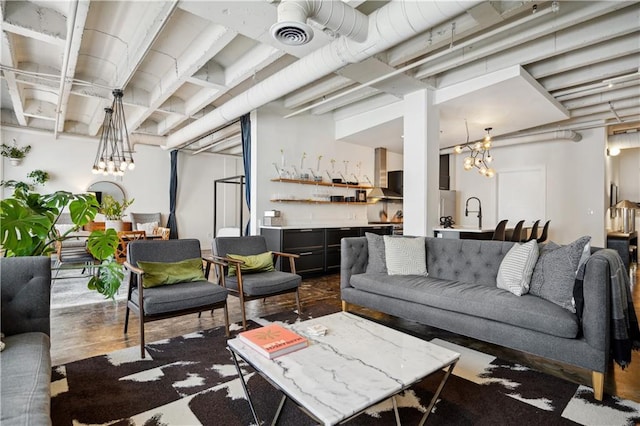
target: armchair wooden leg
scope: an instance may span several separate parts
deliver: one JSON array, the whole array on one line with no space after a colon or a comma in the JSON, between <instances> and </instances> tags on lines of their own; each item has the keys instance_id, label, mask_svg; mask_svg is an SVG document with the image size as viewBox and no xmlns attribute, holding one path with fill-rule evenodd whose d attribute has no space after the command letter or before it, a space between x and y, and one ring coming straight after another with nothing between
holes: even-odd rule
<instances>
[{"instance_id":1,"label":"armchair wooden leg","mask_svg":"<svg viewBox=\"0 0 640 426\"><path fill-rule=\"evenodd\" d=\"M124 334L127 334L128 329L129 313L130 309L129 311L128 301L127 304L125 312L124 330Z\"/></svg>"},{"instance_id":2,"label":"armchair wooden leg","mask_svg":"<svg viewBox=\"0 0 640 426\"><path fill-rule=\"evenodd\" d=\"M246 322L245 303L244 298L242 293L240 293L240 298L239 296L240 302L241 312L242 316L242 320L243 330L246 330Z\"/></svg>"},{"instance_id":3,"label":"armchair wooden leg","mask_svg":"<svg viewBox=\"0 0 640 426\"><path fill-rule=\"evenodd\" d=\"M140 337L141 357L143 360L145 357L145 348L144 327L144 320L142 314L141 314L139 318Z\"/></svg>"},{"instance_id":4,"label":"armchair wooden leg","mask_svg":"<svg viewBox=\"0 0 640 426\"><path fill-rule=\"evenodd\" d=\"M223 307L224 311L225 328L225 332L227 337L231 336L230 335L229 328L229 322L227 305L225 302L224 309Z\"/></svg>"},{"instance_id":5,"label":"armchair wooden leg","mask_svg":"<svg viewBox=\"0 0 640 426\"><path fill-rule=\"evenodd\" d=\"M604 387L604 373L592 371L592 382L594 394L594 398L599 401L602 401L603 397Z\"/></svg>"},{"instance_id":6,"label":"armchair wooden leg","mask_svg":"<svg viewBox=\"0 0 640 426\"><path fill-rule=\"evenodd\" d=\"M297 307L298 312L298 316L300 316L302 314L301 303L300 305L299 289L296 289L295 295Z\"/></svg>"}]
</instances>

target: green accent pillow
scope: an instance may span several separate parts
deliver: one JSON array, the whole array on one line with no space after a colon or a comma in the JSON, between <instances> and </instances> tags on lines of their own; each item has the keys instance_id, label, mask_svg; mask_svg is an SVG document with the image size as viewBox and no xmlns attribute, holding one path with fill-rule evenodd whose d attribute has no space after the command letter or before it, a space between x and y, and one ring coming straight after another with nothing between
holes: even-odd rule
<instances>
[{"instance_id":1,"label":"green accent pillow","mask_svg":"<svg viewBox=\"0 0 640 426\"><path fill-rule=\"evenodd\" d=\"M232 254L227 254L227 257L232 259L245 261L245 263L241 265L241 270L243 273L247 273L270 272L275 270L273 263L272 252L268 250L268 252L258 254L245 256ZM236 265L230 264L228 268L228 276L236 276Z\"/></svg>"},{"instance_id":2,"label":"green accent pillow","mask_svg":"<svg viewBox=\"0 0 640 426\"><path fill-rule=\"evenodd\" d=\"M202 261L199 257L176 262L160 262L138 261L138 266L144 271L143 280L143 288L149 288L159 286L186 282L205 281L202 265Z\"/></svg>"}]
</instances>

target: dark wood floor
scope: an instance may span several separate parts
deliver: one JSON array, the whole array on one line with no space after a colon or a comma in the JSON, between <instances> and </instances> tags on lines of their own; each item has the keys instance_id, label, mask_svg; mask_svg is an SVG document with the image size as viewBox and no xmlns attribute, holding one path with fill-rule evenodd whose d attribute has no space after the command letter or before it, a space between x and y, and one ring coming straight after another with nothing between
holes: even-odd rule
<instances>
[{"instance_id":1,"label":"dark wood floor","mask_svg":"<svg viewBox=\"0 0 640 426\"><path fill-rule=\"evenodd\" d=\"M124 348L138 345L137 317L133 316L128 336L123 335L123 327L125 307L124 302L89 305L52 310L51 327L52 347L51 351L53 364L58 365ZM443 339L451 338L457 343L567 379L574 382L590 385L590 371L551 362L534 356L444 332ZM194 315L148 323L145 329L146 341L150 342L214 327L223 324L222 310L217 310L212 317L207 313L200 318ZM640 402L640 353L636 351L633 355L631 366L624 371L616 365L611 365L605 381L605 393ZM313 304L324 303L340 308L339 285L339 275L304 279L301 291L303 309ZM267 299L267 304L260 300L249 302L247 314L248 318L268 315L272 313L295 309L295 300L290 294ZM363 309L357 312L389 325L418 335L431 333L434 329ZM632 272L632 291L637 314L640 314L640 267ZM229 297L229 313L231 322L239 322L241 318L238 299Z\"/></svg>"}]
</instances>

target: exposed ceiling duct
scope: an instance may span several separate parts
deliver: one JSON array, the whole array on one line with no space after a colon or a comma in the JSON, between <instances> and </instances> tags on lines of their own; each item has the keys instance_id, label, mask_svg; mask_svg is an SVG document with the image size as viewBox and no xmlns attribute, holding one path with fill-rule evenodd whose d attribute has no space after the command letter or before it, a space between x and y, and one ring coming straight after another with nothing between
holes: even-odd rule
<instances>
[{"instance_id":1,"label":"exposed ceiling duct","mask_svg":"<svg viewBox=\"0 0 640 426\"><path fill-rule=\"evenodd\" d=\"M388 184L387 157L387 149L385 148L379 147L374 150L374 187L368 195L368 199L389 199L402 200L403 196L387 188Z\"/></svg>"},{"instance_id":2,"label":"exposed ceiling duct","mask_svg":"<svg viewBox=\"0 0 640 426\"><path fill-rule=\"evenodd\" d=\"M492 138L492 142L496 143L490 148L493 150L504 147L529 143L548 142L562 140L574 142L580 142L582 139L582 135L572 130L555 130L557 131L518 136L506 136L502 138L498 137ZM441 149L439 154L453 154L454 150L452 146L451 148Z\"/></svg>"},{"instance_id":3,"label":"exposed ceiling duct","mask_svg":"<svg viewBox=\"0 0 640 426\"><path fill-rule=\"evenodd\" d=\"M302 45L308 43L313 37L313 29L306 22L307 18L312 19L325 28L359 42L365 41L368 27L368 17L345 3L341 1L295 0L282 0L277 8L278 20L271 28L271 36L278 41L290 45Z\"/></svg>"},{"instance_id":4,"label":"exposed ceiling duct","mask_svg":"<svg viewBox=\"0 0 640 426\"><path fill-rule=\"evenodd\" d=\"M336 71L349 64L360 62L395 45L427 30L431 27L460 14L481 1L451 2L391 2L369 15L367 36L363 42L358 42L346 37L341 37L274 74L207 114L199 120L177 131L166 139L168 148L176 147L189 142L226 123Z\"/></svg>"}]
</instances>

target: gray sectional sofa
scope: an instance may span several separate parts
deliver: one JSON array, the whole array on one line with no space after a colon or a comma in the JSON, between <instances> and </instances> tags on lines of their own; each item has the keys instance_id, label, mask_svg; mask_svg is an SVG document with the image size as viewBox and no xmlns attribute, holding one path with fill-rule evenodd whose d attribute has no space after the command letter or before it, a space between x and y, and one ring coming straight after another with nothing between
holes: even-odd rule
<instances>
[{"instance_id":1,"label":"gray sectional sofa","mask_svg":"<svg viewBox=\"0 0 640 426\"><path fill-rule=\"evenodd\" d=\"M1 328L4 335L5 348L0 354L0 369L2 373L0 381L0 423L4 426L31 426L50 425L50 392L51 370L50 345L50 306L51 262L49 257L18 257L14 258L0 258L1 304Z\"/></svg>"},{"instance_id":2,"label":"gray sectional sofa","mask_svg":"<svg viewBox=\"0 0 640 426\"><path fill-rule=\"evenodd\" d=\"M597 251L586 260L583 279L584 308L581 319L574 313L552 302L530 294L517 296L496 286L496 279L501 262L514 243L510 242L425 238L428 276L408 275L389 275L385 272L375 271L380 263L379 253L373 253L370 266L368 242L366 237L342 238L341 247L341 297L344 311L356 305L499 345L591 370L595 398L601 400L603 395L604 374L607 370L609 347L609 264L603 250Z\"/></svg>"}]
</instances>

